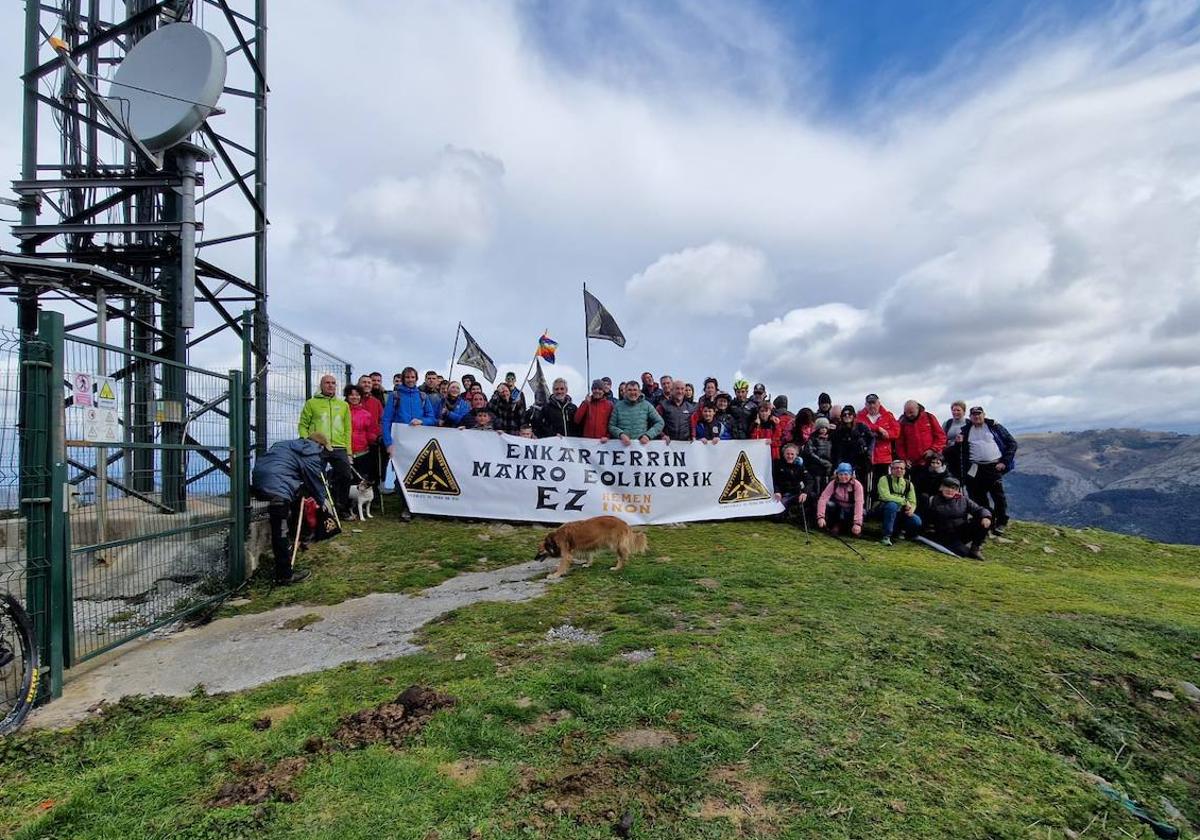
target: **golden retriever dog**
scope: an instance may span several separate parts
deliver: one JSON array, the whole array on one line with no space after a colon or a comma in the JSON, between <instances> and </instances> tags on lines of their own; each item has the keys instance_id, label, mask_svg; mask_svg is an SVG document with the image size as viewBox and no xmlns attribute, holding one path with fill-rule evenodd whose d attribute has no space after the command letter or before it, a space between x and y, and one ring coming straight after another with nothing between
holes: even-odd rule
<instances>
[{"instance_id":1,"label":"golden retriever dog","mask_svg":"<svg viewBox=\"0 0 1200 840\"><path fill-rule=\"evenodd\" d=\"M605 548L615 549L618 559L611 571L622 571L630 555L644 553L648 547L645 533L633 530L626 522L615 516L598 516L562 525L545 538L535 558L541 560L551 557L561 558L557 569L547 577L552 578L560 577L569 571L574 553L587 554Z\"/></svg>"}]
</instances>

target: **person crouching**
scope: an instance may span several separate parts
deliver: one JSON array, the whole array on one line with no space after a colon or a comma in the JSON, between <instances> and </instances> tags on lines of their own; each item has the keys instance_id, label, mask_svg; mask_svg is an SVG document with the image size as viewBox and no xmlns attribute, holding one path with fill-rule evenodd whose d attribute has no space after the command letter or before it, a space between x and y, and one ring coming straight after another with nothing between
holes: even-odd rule
<instances>
[{"instance_id":1,"label":"person crouching","mask_svg":"<svg viewBox=\"0 0 1200 840\"><path fill-rule=\"evenodd\" d=\"M963 493L960 481L953 477L947 477L942 482L939 494L931 498L929 505L929 519L934 531L936 541L959 556L983 560L982 548L992 523L992 512L976 503Z\"/></svg>"},{"instance_id":2,"label":"person crouching","mask_svg":"<svg viewBox=\"0 0 1200 840\"><path fill-rule=\"evenodd\" d=\"M783 447L781 460L773 463L773 475L776 500L783 504L785 510L778 516L782 520L793 519L801 514L802 509L808 499L808 476L803 462L798 458L799 448L793 443L788 443Z\"/></svg>"},{"instance_id":3,"label":"person crouching","mask_svg":"<svg viewBox=\"0 0 1200 840\"><path fill-rule=\"evenodd\" d=\"M817 502L817 528L825 529L827 525L831 534L838 535L843 525L848 526L851 534L857 536L861 534L863 518L864 492L862 485L854 476L854 468L848 463L841 463L836 467L834 480L826 486Z\"/></svg>"}]
</instances>

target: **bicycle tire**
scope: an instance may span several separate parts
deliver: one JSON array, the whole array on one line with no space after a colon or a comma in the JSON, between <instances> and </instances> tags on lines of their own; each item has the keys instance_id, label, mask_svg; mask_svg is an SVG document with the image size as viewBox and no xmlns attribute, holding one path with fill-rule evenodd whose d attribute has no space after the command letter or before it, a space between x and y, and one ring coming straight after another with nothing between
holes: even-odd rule
<instances>
[{"instance_id":1,"label":"bicycle tire","mask_svg":"<svg viewBox=\"0 0 1200 840\"><path fill-rule=\"evenodd\" d=\"M38 649L32 621L20 603L8 592L0 596L0 640L7 643L14 655L12 662L0 668L0 712L4 715L0 722L0 735L11 733L22 725L32 708L38 691L40 674Z\"/></svg>"}]
</instances>

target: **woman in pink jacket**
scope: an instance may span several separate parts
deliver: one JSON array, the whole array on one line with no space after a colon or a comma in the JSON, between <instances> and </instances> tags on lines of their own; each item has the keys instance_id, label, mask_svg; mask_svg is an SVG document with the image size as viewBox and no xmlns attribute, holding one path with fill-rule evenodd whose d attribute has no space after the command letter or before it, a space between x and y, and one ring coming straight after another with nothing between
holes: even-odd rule
<instances>
[{"instance_id":1,"label":"woman in pink jacket","mask_svg":"<svg viewBox=\"0 0 1200 840\"><path fill-rule=\"evenodd\" d=\"M854 476L853 467L847 463L841 463L836 468L834 480L828 483L817 501L817 522L818 528L824 529L828 526L830 533L836 535L844 524L849 525L850 534L857 536L861 534L864 506L864 493L862 485Z\"/></svg>"},{"instance_id":2,"label":"woman in pink jacket","mask_svg":"<svg viewBox=\"0 0 1200 840\"><path fill-rule=\"evenodd\" d=\"M351 451L354 469L362 479L376 486L379 478L378 471L379 460L373 448L380 436L380 424L371 408L364 403L364 395L358 386L348 385L344 390L344 396L349 406L351 419Z\"/></svg>"}]
</instances>

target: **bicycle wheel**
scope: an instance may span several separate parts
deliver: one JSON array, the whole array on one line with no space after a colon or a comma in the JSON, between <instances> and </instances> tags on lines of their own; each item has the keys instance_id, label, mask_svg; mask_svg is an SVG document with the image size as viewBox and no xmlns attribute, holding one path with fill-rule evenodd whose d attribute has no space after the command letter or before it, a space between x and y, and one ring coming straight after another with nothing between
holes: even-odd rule
<instances>
[{"instance_id":1,"label":"bicycle wheel","mask_svg":"<svg viewBox=\"0 0 1200 840\"><path fill-rule=\"evenodd\" d=\"M39 674L38 653L33 626L28 614L11 594L3 593L0 597L0 734L5 734L16 730L24 721L32 707L37 694Z\"/></svg>"}]
</instances>

